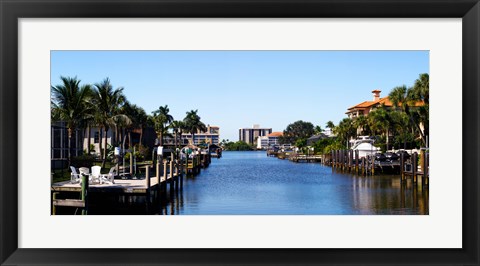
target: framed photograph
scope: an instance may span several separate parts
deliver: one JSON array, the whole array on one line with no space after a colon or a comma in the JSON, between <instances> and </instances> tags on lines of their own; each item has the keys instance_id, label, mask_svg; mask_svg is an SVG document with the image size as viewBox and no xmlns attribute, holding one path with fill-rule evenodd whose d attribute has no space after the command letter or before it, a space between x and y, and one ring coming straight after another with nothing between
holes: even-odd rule
<instances>
[{"instance_id":1,"label":"framed photograph","mask_svg":"<svg viewBox=\"0 0 480 266\"><path fill-rule=\"evenodd\" d=\"M439 264L478 265L478 125L479 1L310 1L299 3L291 1L195 1L38 1L1 1L1 117L0 121L1 265L93 264L97 265L236 264Z\"/></svg>"}]
</instances>

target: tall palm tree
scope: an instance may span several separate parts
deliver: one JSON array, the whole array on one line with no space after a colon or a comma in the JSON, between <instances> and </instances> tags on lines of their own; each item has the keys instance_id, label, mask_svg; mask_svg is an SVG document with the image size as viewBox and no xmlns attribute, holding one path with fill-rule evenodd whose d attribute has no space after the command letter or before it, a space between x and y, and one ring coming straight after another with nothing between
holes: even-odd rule
<instances>
[{"instance_id":1,"label":"tall palm tree","mask_svg":"<svg viewBox=\"0 0 480 266\"><path fill-rule=\"evenodd\" d=\"M84 121L91 117L91 105L88 104L91 96L91 89L90 85L84 85L80 86L80 80L75 77L74 78L61 76L62 83L56 86L52 86L51 112L53 121L64 121L66 124L68 136L68 160L70 166L72 154L72 139L73 131L77 129Z\"/></svg>"},{"instance_id":2,"label":"tall palm tree","mask_svg":"<svg viewBox=\"0 0 480 266\"><path fill-rule=\"evenodd\" d=\"M204 131L207 129L205 125L201 120L200 116L197 114L199 110L192 110L188 112L187 112L185 117L183 121L185 126L185 130L189 133L192 134L192 144L194 144L194 138L195 134L199 131Z\"/></svg>"},{"instance_id":3,"label":"tall palm tree","mask_svg":"<svg viewBox=\"0 0 480 266\"><path fill-rule=\"evenodd\" d=\"M129 144L129 148L131 148L133 144L132 142L131 133L133 129L140 129L140 136L139 143L142 144L143 133L145 128L147 125L147 115L144 109L140 107L135 104L131 104L130 102L126 101L122 107L121 112L130 118L131 122L126 128L128 136Z\"/></svg>"},{"instance_id":4,"label":"tall palm tree","mask_svg":"<svg viewBox=\"0 0 480 266\"><path fill-rule=\"evenodd\" d=\"M160 146L163 146L164 140L164 135L166 134L166 130L169 128L166 126L174 120L173 116L169 114L170 109L169 111L168 105L164 105L166 106L161 106L156 110L152 112L154 121L155 123L155 131L156 131L160 141Z\"/></svg>"},{"instance_id":5,"label":"tall palm tree","mask_svg":"<svg viewBox=\"0 0 480 266\"><path fill-rule=\"evenodd\" d=\"M354 122L354 126L356 127L358 133L359 128L360 130L360 134L367 134L368 130L368 120L366 116L363 115L356 117L353 122Z\"/></svg>"},{"instance_id":6,"label":"tall palm tree","mask_svg":"<svg viewBox=\"0 0 480 266\"><path fill-rule=\"evenodd\" d=\"M97 115L99 123L101 126L100 135L100 139L102 139L102 128L105 132L106 137L110 128L115 126L115 122L119 122L121 119L127 121L128 117L120 113L120 108L126 99L123 93L123 88L114 89L108 77L103 80L103 81L94 85L94 98L95 104L97 108ZM107 139L105 136L104 143L104 147L102 159L102 166L104 168L107 157ZM112 145L114 141L112 138Z\"/></svg>"},{"instance_id":7,"label":"tall palm tree","mask_svg":"<svg viewBox=\"0 0 480 266\"><path fill-rule=\"evenodd\" d=\"M326 124L326 128L328 128L333 132L335 128L335 124L331 121L328 121Z\"/></svg>"},{"instance_id":8,"label":"tall palm tree","mask_svg":"<svg viewBox=\"0 0 480 266\"><path fill-rule=\"evenodd\" d=\"M353 120L349 118L343 118L335 128L335 132L341 143L347 143L352 136L353 138L356 134L356 129L353 123Z\"/></svg>"},{"instance_id":9,"label":"tall palm tree","mask_svg":"<svg viewBox=\"0 0 480 266\"><path fill-rule=\"evenodd\" d=\"M429 74L425 73L419 75L419 77L415 82L413 88L414 93L415 91L415 96L416 100L420 100L424 102L424 103L428 105L429 103Z\"/></svg>"},{"instance_id":10,"label":"tall palm tree","mask_svg":"<svg viewBox=\"0 0 480 266\"><path fill-rule=\"evenodd\" d=\"M412 128L413 126L420 136L423 142L426 143L426 141L424 133L420 127L419 121L415 121L415 115L411 111L410 105L414 105L419 100L417 94L413 88L408 88L404 85L402 86L396 87L390 92L389 97L392 103L396 110L402 110L409 118Z\"/></svg>"},{"instance_id":11,"label":"tall palm tree","mask_svg":"<svg viewBox=\"0 0 480 266\"><path fill-rule=\"evenodd\" d=\"M374 133L376 133L380 132L380 134L385 135L386 139L386 148L388 151L389 147L389 139L391 123L391 119L389 113L385 108L384 106L380 106L382 107L376 109L372 111L368 114L368 120L369 126Z\"/></svg>"},{"instance_id":12,"label":"tall palm tree","mask_svg":"<svg viewBox=\"0 0 480 266\"><path fill-rule=\"evenodd\" d=\"M183 121L177 120L175 120L170 123L170 128L172 128L174 134L175 146L176 148L178 145L178 136L180 136L180 138L184 127L184 125Z\"/></svg>"}]
</instances>

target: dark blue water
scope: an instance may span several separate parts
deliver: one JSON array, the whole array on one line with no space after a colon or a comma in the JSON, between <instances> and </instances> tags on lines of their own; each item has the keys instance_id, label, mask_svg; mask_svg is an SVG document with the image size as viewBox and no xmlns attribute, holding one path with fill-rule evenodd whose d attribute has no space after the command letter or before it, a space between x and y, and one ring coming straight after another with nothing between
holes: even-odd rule
<instances>
[{"instance_id":1,"label":"dark blue water","mask_svg":"<svg viewBox=\"0 0 480 266\"><path fill-rule=\"evenodd\" d=\"M183 190L176 194L166 205L162 213L166 214L201 215L345 215L372 214L428 214L428 189L422 189L421 185L414 185L410 181L402 185L399 176L385 175L379 175L372 177L365 177L333 171L331 167L315 163L296 163L271 157L267 157L265 152L231 152L225 151L221 159L213 159L208 169L203 169L199 175L185 179Z\"/></svg>"}]
</instances>

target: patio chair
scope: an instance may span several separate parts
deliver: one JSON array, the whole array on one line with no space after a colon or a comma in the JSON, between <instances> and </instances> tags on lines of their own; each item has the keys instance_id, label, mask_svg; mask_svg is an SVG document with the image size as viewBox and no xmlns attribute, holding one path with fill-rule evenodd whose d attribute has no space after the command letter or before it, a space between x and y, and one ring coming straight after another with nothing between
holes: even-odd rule
<instances>
[{"instance_id":1,"label":"patio chair","mask_svg":"<svg viewBox=\"0 0 480 266\"><path fill-rule=\"evenodd\" d=\"M74 166L70 166L71 172L71 183L80 183L81 181L81 175L77 172L75 167Z\"/></svg>"},{"instance_id":2,"label":"patio chair","mask_svg":"<svg viewBox=\"0 0 480 266\"><path fill-rule=\"evenodd\" d=\"M88 176L89 180L90 183L92 178L92 177L90 173L90 169L86 167L80 167L79 170L80 174L80 178L83 174L84 175ZM81 179L80 182L81 184Z\"/></svg>"},{"instance_id":3,"label":"patio chair","mask_svg":"<svg viewBox=\"0 0 480 266\"><path fill-rule=\"evenodd\" d=\"M92 166L91 169L91 178L90 182L93 183L101 183L101 177L100 179L101 173L101 166Z\"/></svg>"},{"instance_id":4,"label":"patio chair","mask_svg":"<svg viewBox=\"0 0 480 266\"><path fill-rule=\"evenodd\" d=\"M115 166L113 167L111 167L109 172L108 174L104 174L100 175L100 180L101 184L103 182L114 184L114 180L116 168Z\"/></svg>"},{"instance_id":5,"label":"patio chair","mask_svg":"<svg viewBox=\"0 0 480 266\"><path fill-rule=\"evenodd\" d=\"M89 168L85 167L80 167L79 170L80 174L90 175L90 171Z\"/></svg>"}]
</instances>

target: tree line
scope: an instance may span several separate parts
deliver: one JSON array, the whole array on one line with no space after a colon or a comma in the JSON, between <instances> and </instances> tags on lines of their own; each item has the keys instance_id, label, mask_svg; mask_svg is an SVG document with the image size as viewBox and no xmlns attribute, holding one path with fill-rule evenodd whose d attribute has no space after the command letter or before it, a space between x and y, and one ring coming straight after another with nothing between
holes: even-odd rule
<instances>
[{"instance_id":1,"label":"tree line","mask_svg":"<svg viewBox=\"0 0 480 266\"><path fill-rule=\"evenodd\" d=\"M388 150L393 147L400 148L426 147L429 134L429 74L423 73L416 79L410 88L404 85L393 88L389 94L389 100L393 103L391 107L382 104L374 108L366 115L362 115L352 118L344 118L336 125L331 121L326 122L326 128L330 128L335 136L334 138L321 140L314 144L315 152L327 153L334 149L342 149L346 148L348 141L360 135L376 136L378 145L384 150ZM306 140L313 135L323 132L320 126L315 126L311 123L300 120L290 124L287 127L283 132L283 137L280 139L281 143L289 143L301 148L306 146Z\"/></svg>"},{"instance_id":2,"label":"tree line","mask_svg":"<svg viewBox=\"0 0 480 266\"><path fill-rule=\"evenodd\" d=\"M205 131L206 127L198 114L198 110L187 111L184 120L174 120L167 105L161 106L149 116L143 108L135 104L130 103L125 96L123 87L114 88L109 78L94 84L80 84L81 80L76 77L68 77L60 76L61 84L51 87L51 118L53 122L58 121L64 122L67 130L68 142L68 160L71 164L73 149L73 133L77 130L82 130L87 139L87 155L91 152L90 128L99 127L99 140L100 155L103 168L107 159L107 138L102 137L112 130L112 143L115 147L121 143L126 144L128 137L128 147L132 147L131 134L134 129L140 129L140 143L143 143L143 134L146 127L152 127L156 131L160 146L164 144L165 136L174 134L175 146L181 133L191 133L193 139L198 130Z\"/></svg>"}]
</instances>

